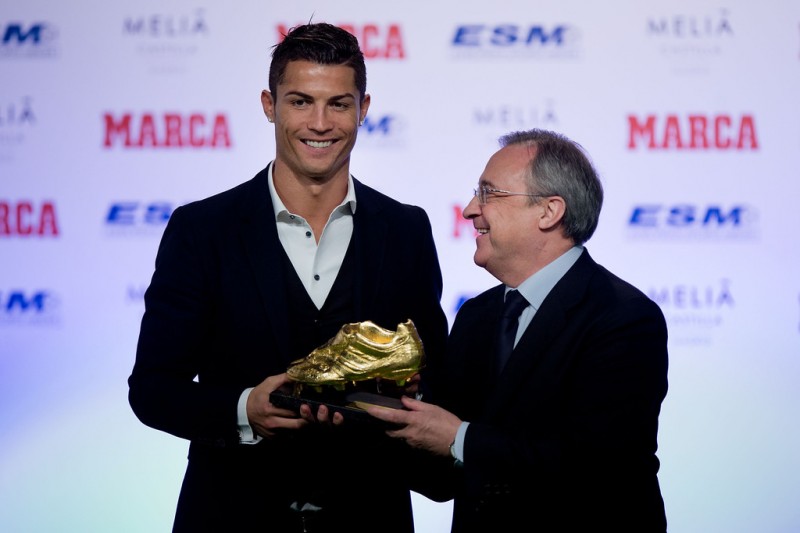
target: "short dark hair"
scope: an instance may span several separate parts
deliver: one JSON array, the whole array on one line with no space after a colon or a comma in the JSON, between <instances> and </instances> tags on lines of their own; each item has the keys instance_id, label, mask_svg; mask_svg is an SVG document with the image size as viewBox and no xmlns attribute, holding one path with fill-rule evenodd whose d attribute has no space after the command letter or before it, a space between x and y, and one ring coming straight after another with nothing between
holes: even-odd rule
<instances>
[{"instance_id":1,"label":"short dark hair","mask_svg":"<svg viewBox=\"0 0 800 533\"><path fill-rule=\"evenodd\" d=\"M566 208L562 224L565 236L572 239L575 244L582 244L589 240L597 226L603 201L603 188L596 171L582 147L562 134L539 129L509 133L499 140L502 147L518 144L531 146L536 149L530 163L527 182L529 193L550 196L560 196L565 200Z\"/></svg>"},{"instance_id":2,"label":"short dark hair","mask_svg":"<svg viewBox=\"0 0 800 533\"><path fill-rule=\"evenodd\" d=\"M351 67L354 71L356 87L360 93L360 101L366 96L366 70L363 53L355 36L343 29L327 23L310 23L291 28L284 37L282 41L273 47L269 76L269 88L274 98L279 84L283 82L286 68L289 62L303 60L325 65L342 65Z\"/></svg>"}]
</instances>

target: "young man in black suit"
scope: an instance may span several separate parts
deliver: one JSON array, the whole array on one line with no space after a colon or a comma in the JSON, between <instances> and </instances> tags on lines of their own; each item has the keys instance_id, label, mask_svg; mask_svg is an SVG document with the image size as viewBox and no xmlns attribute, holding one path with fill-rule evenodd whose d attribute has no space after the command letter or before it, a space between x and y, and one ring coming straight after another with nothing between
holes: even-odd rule
<instances>
[{"instance_id":1,"label":"young man in black suit","mask_svg":"<svg viewBox=\"0 0 800 533\"><path fill-rule=\"evenodd\" d=\"M131 408L145 424L191 441L187 468L175 516L174 531L200 532L205 531L413 531L410 496L397 443L378 431L360 430L322 406L315 413L303 405L300 416L270 404L270 393L285 383L287 366L333 337L343 324L370 320L389 330L408 319L413 320L431 358L443 353L448 324L440 305L442 278L428 217L422 209L397 202L354 179L349 172L350 154L370 104L363 55L354 36L329 24L308 24L292 29L274 49L267 90L261 96L264 112L275 126L276 158L252 179L226 192L176 209L164 233L146 299L135 364L129 380Z\"/></svg>"},{"instance_id":2,"label":"young man in black suit","mask_svg":"<svg viewBox=\"0 0 800 533\"><path fill-rule=\"evenodd\" d=\"M406 410L369 409L373 416L405 426L387 433L443 458L442 482L434 498L455 497L452 531L665 532L666 518L658 481L657 436L659 410L667 391L667 330L661 309L641 292L593 261L584 245L597 227L604 191L594 169L578 144L549 131L535 130L507 135L481 175L475 195L463 212L478 232L474 261L503 283L464 303L451 329L446 359L435 375L430 403L404 399ZM504 314L508 315L508 341L502 333ZM520 302L513 313L506 311L509 300ZM504 341L509 345L505 359L499 357Z\"/></svg>"}]
</instances>

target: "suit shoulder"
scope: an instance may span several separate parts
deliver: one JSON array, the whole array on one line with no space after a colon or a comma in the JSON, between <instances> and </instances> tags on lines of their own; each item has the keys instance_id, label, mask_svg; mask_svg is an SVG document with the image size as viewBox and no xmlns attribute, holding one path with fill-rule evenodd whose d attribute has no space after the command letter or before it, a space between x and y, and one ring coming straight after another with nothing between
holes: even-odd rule
<instances>
[{"instance_id":1,"label":"suit shoulder","mask_svg":"<svg viewBox=\"0 0 800 533\"><path fill-rule=\"evenodd\" d=\"M600 295L599 304L609 312L621 312L639 316L659 316L663 321L663 313L659 305L640 289L631 283L621 278L598 264L598 271L593 281L596 295Z\"/></svg>"},{"instance_id":2,"label":"suit shoulder","mask_svg":"<svg viewBox=\"0 0 800 533\"><path fill-rule=\"evenodd\" d=\"M423 208L418 206L401 202L359 181L354 179L356 194L356 198L359 203L359 210L362 206L377 211L381 211L388 214L407 216L412 215L421 216L427 219L427 215Z\"/></svg>"},{"instance_id":3,"label":"suit shoulder","mask_svg":"<svg viewBox=\"0 0 800 533\"><path fill-rule=\"evenodd\" d=\"M598 281L606 286L616 298L621 300L642 298L649 299L643 291L631 283L623 279L602 266L598 264Z\"/></svg>"},{"instance_id":4,"label":"suit shoulder","mask_svg":"<svg viewBox=\"0 0 800 533\"><path fill-rule=\"evenodd\" d=\"M469 298L463 301L459 308L459 313L462 311L468 313L497 305L502 301L502 294L504 290L504 286L500 284Z\"/></svg>"},{"instance_id":5,"label":"suit shoulder","mask_svg":"<svg viewBox=\"0 0 800 533\"><path fill-rule=\"evenodd\" d=\"M245 202L251 201L254 196L262 195L268 199L268 186L262 171L253 178L230 188L202 199L190 202L176 209L183 216L187 216L191 218L199 217L203 218L211 216L223 216L227 213L240 213Z\"/></svg>"}]
</instances>

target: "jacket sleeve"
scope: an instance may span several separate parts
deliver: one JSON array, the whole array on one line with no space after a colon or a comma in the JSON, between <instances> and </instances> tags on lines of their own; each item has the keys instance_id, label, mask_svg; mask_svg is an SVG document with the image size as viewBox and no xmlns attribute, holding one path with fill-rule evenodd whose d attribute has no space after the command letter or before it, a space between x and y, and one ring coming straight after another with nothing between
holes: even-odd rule
<instances>
[{"instance_id":1,"label":"jacket sleeve","mask_svg":"<svg viewBox=\"0 0 800 533\"><path fill-rule=\"evenodd\" d=\"M130 405L138 418L147 425L185 439L204 441L217 447L238 442L236 419L236 405L242 390L209 383L200 384L195 379L203 368L212 330L213 312L211 275L213 267L204 247L206 243L194 231L189 209L181 207L172 214L161 240L151 283L145 294L145 307L133 370L128 380Z\"/></svg>"}]
</instances>

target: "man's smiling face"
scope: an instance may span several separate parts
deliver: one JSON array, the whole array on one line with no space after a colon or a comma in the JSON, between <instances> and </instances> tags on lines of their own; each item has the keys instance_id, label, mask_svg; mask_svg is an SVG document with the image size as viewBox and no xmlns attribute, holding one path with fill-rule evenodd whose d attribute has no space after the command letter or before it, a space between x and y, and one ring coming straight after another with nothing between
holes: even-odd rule
<instances>
[{"instance_id":1,"label":"man's smiling face","mask_svg":"<svg viewBox=\"0 0 800 533\"><path fill-rule=\"evenodd\" d=\"M324 182L349 171L349 159L356 140L359 123L366 115L370 100L368 95L362 98L355 84L354 70L350 67L341 65L325 65L302 60L290 62L286 68L283 80L277 87L277 94L261 93L265 113L276 125L276 170L288 171L297 179Z\"/></svg>"}]
</instances>

